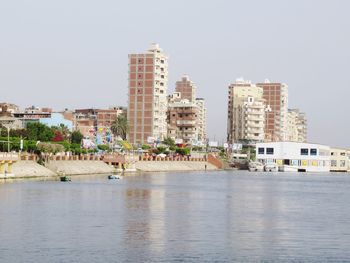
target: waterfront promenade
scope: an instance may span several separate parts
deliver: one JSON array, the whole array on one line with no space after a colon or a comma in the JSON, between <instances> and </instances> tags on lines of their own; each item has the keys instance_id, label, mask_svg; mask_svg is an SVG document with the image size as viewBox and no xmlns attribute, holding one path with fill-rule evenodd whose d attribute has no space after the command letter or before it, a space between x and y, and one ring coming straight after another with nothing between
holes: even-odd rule
<instances>
[{"instance_id":1,"label":"waterfront promenade","mask_svg":"<svg viewBox=\"0 0 350 263\"><path fill-rule=\"evenodd\" d=\"M0 178L12 177L13 175L13 165L20 160L19 155L20 154L14 153L6 153L0 152Z\"/></svg>"},{"instance_id":2,"label":"waterfront promenade","mask_svg":"<svg viewBox=\"0 0 350 263\"><path fill-rule=\"evenodd\" d=\"M0 153L1 159L0 158L1 166L0 179L13 178L40 177L45 177L65 175L98 174L108 174L118 172L132 173L139 172L184 171L196 171L215 170L222 169L222 164L220 160L211 154L205 157L191 157L187 156L165 157L154 157L131 154L119 154L91 155L87 154L77 155L60 154L43 156L40 158L37 155L24 153L20 154L16 153ZM42 165L36 163L41 158Z\"/></svg>"}]
</instances>

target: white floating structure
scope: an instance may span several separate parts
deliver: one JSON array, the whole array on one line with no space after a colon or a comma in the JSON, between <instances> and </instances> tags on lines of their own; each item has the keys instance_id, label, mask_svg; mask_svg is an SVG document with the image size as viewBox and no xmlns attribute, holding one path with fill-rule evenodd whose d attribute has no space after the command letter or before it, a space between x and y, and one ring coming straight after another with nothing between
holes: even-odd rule
<instances>
[{"instance_id":1,"label":"white floating structure","mask_svg":"<svg viewBox=\"0 0 350 263\"><path fill-rule=\"evenodd\" d=\"M279 171L308 172L330 172L330 147L324 145L307 143L289 142L270 142L266 143L256 143L256 160L266 165L267 164L273 163L277 165Z\"/></svg>"}]
</instances>

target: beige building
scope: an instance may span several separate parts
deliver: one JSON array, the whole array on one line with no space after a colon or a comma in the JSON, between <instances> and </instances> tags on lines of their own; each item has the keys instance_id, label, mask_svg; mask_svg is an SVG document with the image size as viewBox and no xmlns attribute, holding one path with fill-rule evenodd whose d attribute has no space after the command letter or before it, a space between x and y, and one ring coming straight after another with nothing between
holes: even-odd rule
<instances>
[{"instance_id":1,"label":"beige building","mask_svg":"<svg viewBox=\"0 0 350 263\"><path fill-rule=\"evenodd\" d=\"M287 139L288 141L297 142L306 142L307 140L307 123L305 114L300 112L298 109L289 109L288 112L288 130Z\"/></svg>"},{"instance_id":2,"label":"beige building","mask_svg":"<svg viewBox=\"0 0 350 263\"><path fill-rule=\"evenodd\" d=\"M234 83L229 86L228 103L228 120L227 141L230 143L235 143L242 140L259 141L263 141L265 136L264 127L265 129L265 104L263 98L263 89L253 84L249 81L246 81L242 79L237 79Z\"/></svg>"},{"instance_id":3,"label":"beige building","mask_svg":"<svg viewBox=\"0 0 350 263\"><path fill-rule=\"evenodd\" d=\"M207 127L207 110L205 106L205 100L202 98L196 98L195 102L198 108L197 121L198 136L198 140L199 144L206 145L207 137L207 131L206 133Z\"/></svg>"},{"instance_id":4,"label":"beige building","mask_svg":"<svg viewBox=\"0 0 350 263\"><path fill-rule=\"evenodd\" d=\"M140 54L129 54L129 72L128 105L128 118L130 129L128 138L131 143L144 143L151 140L163 140L167 134L167 97L168 75L168 59L158 44L152 44L148 52Z\"/></svg>"},{"instance_id":5,"label":"beige building","mask_svg":"<svg viewBox=\"0 0 350 263\"><path fill-rule=\"evenodd\" d=\"M331 163L330 170L336 172L347 172L349 167L349 159L348 155L349 151L345 149L337 148L332 148L330 149L331 155L330 154Z\"/></svg>"},{"instance_id":6,"label":"beige building","mask_svg":"<svg viewBox=\"0 0 350 263\"><path fill-rule=\"evenodd\" d=\"M273 83L268 80L264 80L266 82L255 84L263 89L263 97L265 100L266 106L268 110L266 116L265 139L267 141L286 141L288 136L288 86L283 83Z\"/></svg>"}]
</instances>

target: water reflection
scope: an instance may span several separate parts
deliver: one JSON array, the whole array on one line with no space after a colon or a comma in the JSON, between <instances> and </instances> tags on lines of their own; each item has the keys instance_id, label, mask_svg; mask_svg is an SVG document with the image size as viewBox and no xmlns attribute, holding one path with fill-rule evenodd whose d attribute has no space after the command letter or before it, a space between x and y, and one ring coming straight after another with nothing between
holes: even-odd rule
<instances>
[{"instance_id":1,"label":"water reflection","mask_svg":"<svg viewBox=\"0 0 350 263\"><path fill-rule=\"evenodd\" d=\"M0 207L0 262L175 262L179 261L192 262L233 262L288 261L317 262L321 259L327 261L350 261L350 253L347 248L350 244L350 209L348 208L350 177L335 175L258 174L218 172L214 173L160 173L126 177L121 180L107 180L105 176L75 177L72 183L62 183L58 181L23 181L0 185L0 199L3 203Z\"/></svg>"}]
</instances>

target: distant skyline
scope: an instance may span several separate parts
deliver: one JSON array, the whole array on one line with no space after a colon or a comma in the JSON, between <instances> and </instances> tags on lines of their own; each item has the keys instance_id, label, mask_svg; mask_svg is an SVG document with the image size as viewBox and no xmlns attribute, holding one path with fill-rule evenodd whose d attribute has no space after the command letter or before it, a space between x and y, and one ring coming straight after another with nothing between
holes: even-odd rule
<instances>
[{"instance_id":1,"label":"distant skyline","mask_svg":"<svg viewBox=\"0 0 350 263\"><path fill-rule=\"evenodd\" d=\"M306 113L308 124L308 141L336 146L349 147L350 123L345 116L350 110L349 96L350 74L350 20L348 13L350 2L345 0L302 0L288 1L272 0L260 1L256 0L240 1L219 0L213 1L182 0L165 2L160 0L138 1L119 1L105 0L97 1L69 0L53 1L37 0L33 1L15 0L0 3L0 102L13 102L22 108L34 105L40 107L52 107L56 110L92 107L106 107L114 105L127 106L128 54L145 52L151 43L158 43L169 56L169 94L174 91L176 82L186 73L196 85L198 97L205 98L208 111L208 138L224 141L226 137L227 122L227 98L228 86L237 78L242 77L255 83L267 80L289 84L289 108L297 108Z\"/></svg>"}]
</instances>

